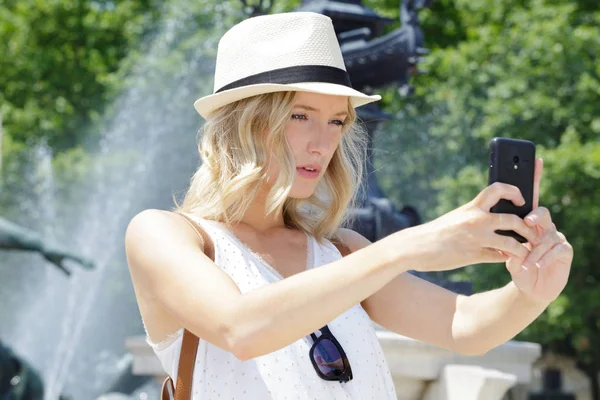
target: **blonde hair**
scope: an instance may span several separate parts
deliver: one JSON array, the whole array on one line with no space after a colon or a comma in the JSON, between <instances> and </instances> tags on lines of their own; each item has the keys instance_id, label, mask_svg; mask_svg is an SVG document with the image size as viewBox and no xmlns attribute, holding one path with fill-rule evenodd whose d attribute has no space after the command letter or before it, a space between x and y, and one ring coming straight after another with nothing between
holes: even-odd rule
<instances>
[{"instance_id":1,"label":"blonde hair","mask_svg":"<svg viewBox=\"0 0 600 400\"><path fill-rule=\"evenodd\" d=\"M223 222L230 226L240 221L267 177L267 155L270 148L274 158L280 163L279 174L266 199L266 215L283 213L284 223L288 226L300 229L314 236L319 242L324 238L335 239L338 228L352 223L350 210L358 205L358 200L363 191L362 178L368 140L365 130L358 124L355 110L348 100L348 114L339 145L314 193L307 199L288 198L296 173L295 160L284 133L286 123L290 117L296 92L289 91L263 94L244 99L222 107L210 115L203 128L198 148L202 164L194 174L189 188L181 205L174 199L176 205L172 211L190 214L202 218Z\"/></svg>"}]
</instances>

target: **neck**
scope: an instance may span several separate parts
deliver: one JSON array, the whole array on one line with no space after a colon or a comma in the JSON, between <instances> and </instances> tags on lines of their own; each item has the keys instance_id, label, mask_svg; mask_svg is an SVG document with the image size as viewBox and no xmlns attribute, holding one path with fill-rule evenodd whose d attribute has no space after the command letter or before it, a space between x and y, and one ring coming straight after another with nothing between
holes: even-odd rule
<instances>
[{"instance_id":1,"label":"neck","mask_svg":"<svg viewBox=\"0 0 600 400\"><path fill-rule=\"evenodd\" d=\"M266 215L266 193L263 191L258 195L245 213L239 223L257 232L257 233L266 234L281 230L286 228L283 217L283 214L280 213L276 215L274 214Z\"/></svg>"},{"instance_id":2,"label":"neck","mask_svg":"<svg viewBox=\"0 0 600 400\"><path fill-rule=\"evenodd\" d=\"M260 213L253 213L250 208L243 217L239 223L247 226L260 233L266 233L285 228L285 224L281 215L277 216L266 216L264 212Z\"/></svg>"}]
</instances>

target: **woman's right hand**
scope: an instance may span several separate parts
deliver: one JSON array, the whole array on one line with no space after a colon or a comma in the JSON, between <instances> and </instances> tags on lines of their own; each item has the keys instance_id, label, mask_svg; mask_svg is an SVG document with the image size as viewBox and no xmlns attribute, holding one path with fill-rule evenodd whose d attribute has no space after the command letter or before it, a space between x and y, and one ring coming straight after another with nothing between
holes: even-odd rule
<instances>
[{"instance_id":1,"label":"woman's right hand","mask_svg":"<svg viewBox=\"0 0 600 400\"><path fill-rule=\"evenodd\" d=\"M490 209L501 199L512 201L516 206L522 206L525 201L519 189L515 186L502 183L494 183L484 189L470 202L426 224L427 233L431 235L436 259L417 270L424 272L450 270L473 264L484 263L504 262L511 256L515 256L520 259L525 259L529 253L529 249L512 237L496 234L495 230L512 230L518 233L535 246L539 243L540 239L535 229L525 224L524 220L515 215L507 214L491 213Z\"/></svg>"}]
</instances>

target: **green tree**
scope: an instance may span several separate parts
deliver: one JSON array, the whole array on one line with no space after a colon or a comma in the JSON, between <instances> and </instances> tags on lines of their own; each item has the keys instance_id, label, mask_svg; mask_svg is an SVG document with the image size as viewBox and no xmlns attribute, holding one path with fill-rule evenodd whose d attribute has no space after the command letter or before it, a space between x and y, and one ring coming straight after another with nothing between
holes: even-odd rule
<instances>
[{"instance_id":1,"label":"green tree","mask_svg":"<svg viewBox=\"0 0 600 400\"><path fill-rule=\"evenodd\" d=\"M24 184L23 177L33 174L28 168L33 160L27 150L32 144L45 144L50 153L59 155L64 154L68 160L80 160L84 164L71 166L79 172L83 165L89 165L88 156L83 147L91 148L98 138L106 108L124 87L117 73L123 68L122 61L144 53L145 39L151 35L159 17L160 3L149 0L103 1L34 0L0 1L0 112L3 116L3 139L2 154L3 166L0 176L0 208L6 217L13 214L17 198L30 198L36 185L32 182ZM66 155L69 151L76 151L74 156ZM66 162L58 162L62 167Z\"/></svg>"},{"instance_id":2,"label":"green tree","mask_svg":"<svg viewBox=\"0 0 600 400\"><path fill-rule=\"evenodd\" d=\"M456 0L454 4L459 22L452 24L464 28L467 37L449 45L429 45L435 49L427 61L428 74L416 78L417 93L412 99L400 100L391 91L385 92L385 101L395 118L383 126L377 138L377 147L396 151L378 151L377 163L382 184L397 202L417 205L427 219L431 219L473 198L487 183L487 144L495 136L520 138L534 141L538 146L538 155L545 159L545 172L541 189L541 205L550 209L557 226L573 244L575 256L569 283L563 293L536 322L526 329L518 338L542 343L547 348L575 357L588 376L596 376L600 366L600 348L591 344L600 342L600 294L596 288L600 275L595 260L600 259L600 249L595 243L600 231L600 68L596 58L600 51L600 12L587 1L508 1L499 3L486 0ZM482 265L469 267L455 273L455 277L472 280L477 291L498 287L506 283L509 276L503 266ZM598 383L594 380L594 398L598 399ZM439 40L425 32L428 42Z\"/></svg>"},{"instance_id":3,"label":"green tree","mask_svg":"<svg viewBox=\"0 0 600 400\"><path fill-rule=\"evenodd\" d=\"M7 1L0 2L0 70L0 112L4 115L4 131L14 142L31 143L43 138L57 152L82 144L94 121L100 118L107 100L113 93L111 89L117 90L109 80L110 74L117 70L120 62L154 25L158 15L158 5L151 1L130 0L115 2L109 1L29 0Z\"/></svg>"}]
</instances>

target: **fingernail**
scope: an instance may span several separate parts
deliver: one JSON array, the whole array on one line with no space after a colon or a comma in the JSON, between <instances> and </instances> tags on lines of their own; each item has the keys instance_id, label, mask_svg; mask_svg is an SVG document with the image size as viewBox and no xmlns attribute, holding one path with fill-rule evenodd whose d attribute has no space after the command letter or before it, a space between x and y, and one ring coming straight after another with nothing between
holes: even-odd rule
<instances>
[{"instance_id":1,"label":"fingernail","mask_svg":"<svg viewBox=\"0 0 600 400\"><path fill-rule=\"evenodd\" d=\"M537 263L535 264L538 269L542 267L539 265L541 264Z\"/></svg>"},{"instance_id":2,"label":"fingernail","mask_svg":"<svg viewBox=\"0 0 600 400\"><path fill-rule=\"evenodd\" d=\"M534 223L535 222L533 217L526 217L526 220L530 222L530 223Z\"/></svg>"},{"instance_id":3,"label":"fingernail","mask_svg":"<svg viewBox=\"0 0 600 400\"><path fill-rule=\"evenodd\" d=\"M524 270L528 270L527 266L526 268L525 265L522 265L521 268Z\"/></svg>"}]
</instances>

